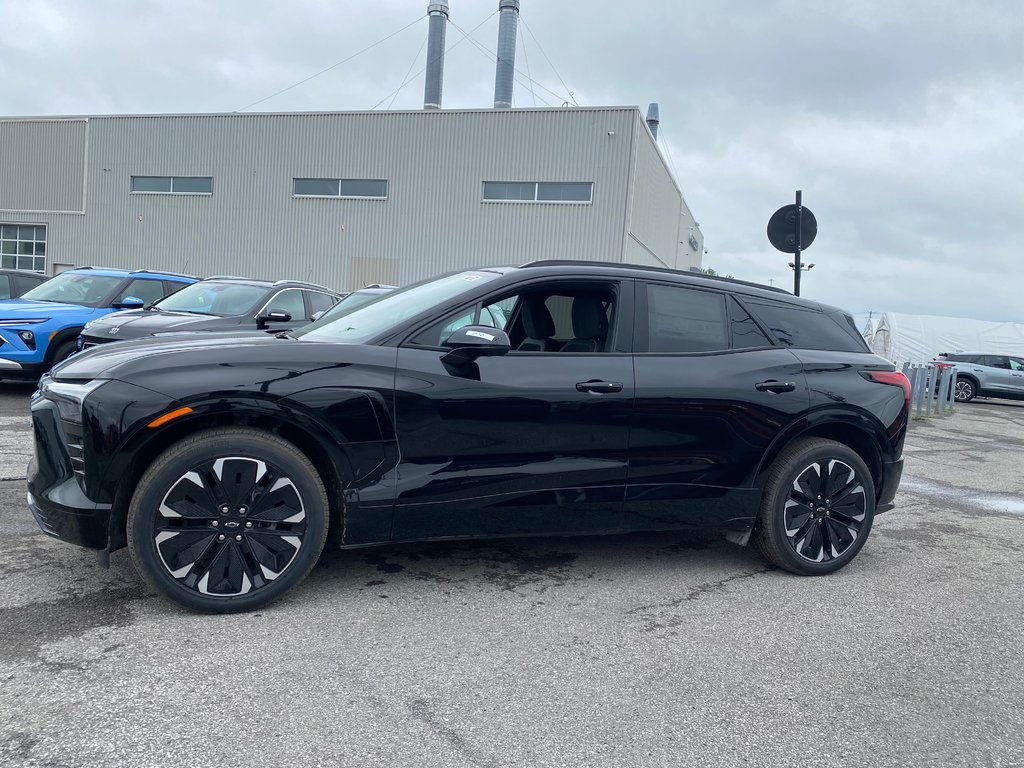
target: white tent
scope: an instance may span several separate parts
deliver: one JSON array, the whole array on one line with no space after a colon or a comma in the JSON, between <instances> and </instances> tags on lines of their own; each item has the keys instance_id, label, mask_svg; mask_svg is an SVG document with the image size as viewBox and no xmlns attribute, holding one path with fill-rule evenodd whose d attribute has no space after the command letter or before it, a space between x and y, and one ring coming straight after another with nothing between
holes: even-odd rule
<instances>
[{"instance_id":1,"label":"white tent","mask_svg":"<svg viewBox=\"0 0 1024 768\"><path fill-rule=\"evenodd\" d=\"M914 315L885 312L879 317L870 337L865 336L873 352L895 363L926 363L942 352L968 351L1024 356L1024 323L986 321L942 316Z\"/></svg>"}]
</instances>

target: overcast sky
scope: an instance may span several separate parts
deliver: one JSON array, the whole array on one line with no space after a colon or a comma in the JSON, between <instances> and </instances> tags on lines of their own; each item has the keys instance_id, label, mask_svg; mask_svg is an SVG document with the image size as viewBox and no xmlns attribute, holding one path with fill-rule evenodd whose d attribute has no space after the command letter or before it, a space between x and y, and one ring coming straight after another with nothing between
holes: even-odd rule
<instances>
[{"instance_id":1,"label":"overcast sky","mask_svg":"<svg viewBox=\"0 0 1024 768\"><path fill-rule=\"evenodd\" d=\"M662 150L705 236L705 266L741 278L792 288L791 257L771 248L765 234L767 219L799 190L820 225L817 239L803 256L816 267L804 275L802 295L845 307L859 315L889 311L1024 322L1024 15L1014 0L844 0L835 2L767 0L587 0L522 0L514 106L660 105ZM403 109L422 108L427 1L413 0L0 0L0 115ZM451 0L442 106L446 108L490 108L493 100L498 0Z\"/></svg>"}]
</instances>

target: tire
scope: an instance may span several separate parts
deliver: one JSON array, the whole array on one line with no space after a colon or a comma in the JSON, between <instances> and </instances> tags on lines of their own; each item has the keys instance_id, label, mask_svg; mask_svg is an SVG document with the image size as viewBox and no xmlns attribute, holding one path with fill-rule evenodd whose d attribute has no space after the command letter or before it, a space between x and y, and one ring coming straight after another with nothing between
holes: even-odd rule
<instances>
[{"instance_id":1,"label":"tire","mask_svg":"<svg viewBox=\"0 0 1024 768\"><path fill-rule=\"evenodd\" d=\"M55 349L49 363L49 368L66 359L76 352L77 347L75 340L61 342Z\"/></svg>"},{"instance_id":2,"label":"tire","mask_svg":"<svg viewBox=\"0 0 1024 768\"><path fill-rule=\"evenodd\" d=\"M976 387L973 380L966 377L957 377L955 384L955 390L954 397L956 402L968 402L972 400L976 397L977 393Z\"/></svg>"},{"instance_id":3,"label":"tire","mask_svg":"<svg viewBox=\"0 0 1024 768\"><path fill-rule=\"evenodd\" d=\"M841 443L821 438L799 440L784 450L770 468L752 541L766 559L778 567L799 575L822 575L835 572L849 563L861 549L871 530L875 506L875 491L870 471L857 453Z\"/></svg>"},{"instance_id":4,"label":"tire","mask_svg":"<svg viewBox=\"0 0 1024 768\"><path fill-rule=\"evenodd\" d=\"M312 464L295 446L270 433L244 428L217 428L188 437L168 448L144 473L130 501L127 519L127 540L132 560L149 583L168 598L190 609L211 613L239 612L256 609L276 599L305 578L322 552L328 531L328 501L322 481Z\"/></svg>"}]
</instances>

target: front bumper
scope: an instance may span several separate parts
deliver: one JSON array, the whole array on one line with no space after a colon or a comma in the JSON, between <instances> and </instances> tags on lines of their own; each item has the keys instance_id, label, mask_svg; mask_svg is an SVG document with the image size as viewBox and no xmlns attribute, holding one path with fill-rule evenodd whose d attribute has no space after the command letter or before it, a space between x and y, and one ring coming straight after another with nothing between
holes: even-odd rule
<instances>
[{"instance_id":1,"label":"front bumper","mask_svg":"<svg viewBox=\"0 0 1024 768\"><path fill-rule=\"evenodd\" d=\"M74 436L69 437L53 403L43 402L34 405L32 411L36 455L29 462L27 473L27 500L29 508L43 532L60 539L87 548L104 550L108 548L110 518L112 505L95 502L86 495L80 479L81 470L76 468L70 451L74 451Z\"/></svg>"},{"instance_id":2,"label":"front bumper","mask_svg":"<svg viewBox=\"0 0 1024 768\"><path fill-rule=\"evenodd\" d=\"M894 500L902 476L904 461L902 457L893 461L884 463L881 478L881 485L880 494L875 509L876 514L888 511L895 507Z\"/></svg>"}]
</instances>

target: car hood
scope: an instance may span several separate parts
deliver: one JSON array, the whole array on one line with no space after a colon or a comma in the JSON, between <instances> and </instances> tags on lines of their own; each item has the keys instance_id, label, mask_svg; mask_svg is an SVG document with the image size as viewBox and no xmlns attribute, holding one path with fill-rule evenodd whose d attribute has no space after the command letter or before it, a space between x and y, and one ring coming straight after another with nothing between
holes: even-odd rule
<instances>
[{"instance_id":1,"label":"car hood","mask_svg":"<svg viewBox=\"0 0 1024 768\"><path fill-rule=\"evenodd\" d=\"M109 312L109 308L99 308L87 307L82 305L21 299L11 299L9 300L0 300L0 319L43 318L49 318L72 314L80 317Z\"/></svg>"},{"instance_id":2,"label":"car hood","mask_svg":"<svg viewBox=\"0 0 1024 768\"><path fill-rule=\"evenodd\" d=\"M255 365L287 365L292 362L301 362L304 358L295 347L307 347L318 342L301 342L289 336L273 336L257 331L242 332L234 331L152 337L96 346L74 355L54 368L51 373L58 380L89 380L99 378L134 380L141 377L159 376L172 370L208 370L219 366L233 368Z\"/></svg>"},{"instance_id":3,"label":"car hood","mask_svg":"<svg viewBox=\"0 0 1024 768\"><path fill-rule=\"evenodd\" d=\"M161 333L184 331L225 330L239 326L241 318L213 316L190 312L127 310L93 321L85 331L85 335L100 336L106 339L134 339Z\"/></svg>"}]
</instances>

